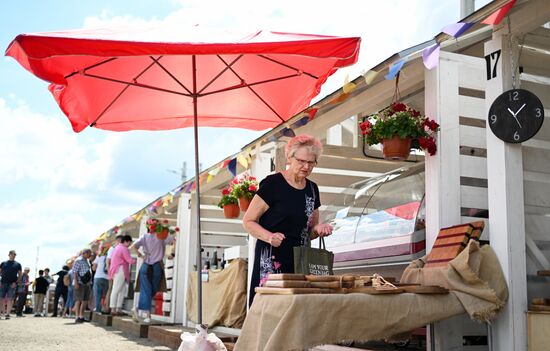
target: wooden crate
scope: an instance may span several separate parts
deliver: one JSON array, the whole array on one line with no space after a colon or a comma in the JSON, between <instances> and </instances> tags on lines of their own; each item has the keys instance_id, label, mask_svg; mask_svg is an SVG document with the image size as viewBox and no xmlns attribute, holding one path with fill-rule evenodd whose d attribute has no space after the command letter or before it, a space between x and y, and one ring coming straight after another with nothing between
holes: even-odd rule
<instances>
[{"instance_id":1,"label":"wooden crate","mask_svg":"<svg viewBox=\"0 0 550 351\"><path fill-rule=\"evenodd\" d=\"M528 351L535 351L548 350L550 343L550 312L536 311L528 311L527 314L528 342Z\"/></svg>"}]
</instances>

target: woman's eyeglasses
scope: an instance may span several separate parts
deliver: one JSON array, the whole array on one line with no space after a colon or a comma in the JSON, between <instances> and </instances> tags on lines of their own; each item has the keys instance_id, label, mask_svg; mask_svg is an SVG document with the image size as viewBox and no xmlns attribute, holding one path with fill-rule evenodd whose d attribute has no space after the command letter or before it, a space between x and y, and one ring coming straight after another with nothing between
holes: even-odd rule
<instances>
[{"instance_id":1,"label":"woman's eyeglasses","mask_svg":"<svg viewBox=\"0 0 550 351\"><path fill-rule=\"evenodd\" d=\"M291 156L299 163L303 166L307 166L311 168L315 167L317 165L317 161L310 161L301 159L294 156Z\"/></svg>"}]
</instances>

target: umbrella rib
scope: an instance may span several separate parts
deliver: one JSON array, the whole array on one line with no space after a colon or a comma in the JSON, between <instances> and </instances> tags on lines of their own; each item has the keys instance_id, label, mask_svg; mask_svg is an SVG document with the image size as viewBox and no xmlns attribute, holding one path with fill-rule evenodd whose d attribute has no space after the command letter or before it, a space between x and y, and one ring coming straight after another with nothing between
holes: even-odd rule
<instances>
[{"instance_id":1,"label":"umbrella rib","mask_svg":"<svg viewBox=\"0 0 550 351\"><path fill-rule=\"evenodd\" d=\"M97 122L108 110L122 95L130 86L131 85L126 85L117 95L105 108L98 116L90 125L92 128ZM152 67L154 63L151 63L144 69L132 80L136 80Z\"/></svg>"},{"instance_id":2,"label":"umbrella rib","mask_svg":"<svg viewBox=\"0 0 550 351\"><path fill-rule=\"evenodd\" d=\"M283 122L285 122L285 121L274 108L267 103L251 86L247 85L245 86L264 104ZM222 62L232 71L234 75L242 81L240 82L245 82L242 77L240 77L238 73L231 67L230 68L222 57L219 57Z\"/></svg>"},{"instance_id":3,"label":"umbrella rib","mask_svg":"<svg viewBox=\"0 0 550 351\"><path fill-rule=\"evenodd\" d=\"M154 90L164 92L190 97L191 97L191 95L184 93L171 90L157 87L138 83L129 82L112 78L104 77L91 74L84 72L83 75L92 78L101 79L99 80L104 80L116 83L124 84L137 87Z\"/></svg>"},{"instance_id":4,"label":"umbrella rib","mask_svg":"<svg viewBox=\"0 0 550 351\"><path fill-rule=\"evenodd\" d=\"M211 95L217 93L224 92L237 89L254 86L257 85L268 83L275 81L291 78L300 76L298 75L300 74L291 74L293 75L284 76L265 80L252 83L243 83L233 86L218 90L209 92L208 93L200 94L200 96L206 96Z\"/></svg>"},{"instance_id":5,"label":"umbrella rib","mask_svg":"<svg viewBox=\"0 0 550 351\"><path fill-rule=\"evenodd\" d=\"M233 65L239 60L243 57L243 53L236 58L228 65L226 63L226 67L221 71L209 82L201 89L198 92L199 95L206 89L224 73ZM216 55L221 61L225 63L221 58L221 56L220 55Z\"/></svg>"},{"instance_id":6,"label":"umbrella rib","mask_svg":"<svg viewBox=\"0 0 550 351\"><path fill-rule=\"evenodd\" d=\"M81 70L75 71L64 77L66 79L71 77L76 74L77 74L82 71L83 72L87 71L86 70L94 68L99 66L117 59L116 57L113 57L103 61L87 67Z\"/></svg>"},{"instance_id":7,"label":"umbrella rib","mask_svg":"<svg viewBox=\"0 0 550 351\"><path fill-rule=\"evenodd\" d=\"M151 56L149 57L167 74L179 85L188 92L189 95L192 95L192 92L182 83L171 73L159 62L162 57L161 55L158 59L156 59Z\"/></svg>"},{"instance_id":8,"label":"umbrella rib","mask_svg":"<svg viewBox=\"0 0 550 351\"><path fill-rule=\"evenodd\" d=\"M276 60L266 56L259 54L258 56L264 59L280 65L290 69L295 70L295 71L306 75L312 78L316 79L320 78L310 73L303 71L300 70L294 67Z\"/></svg>"}]
</instances>

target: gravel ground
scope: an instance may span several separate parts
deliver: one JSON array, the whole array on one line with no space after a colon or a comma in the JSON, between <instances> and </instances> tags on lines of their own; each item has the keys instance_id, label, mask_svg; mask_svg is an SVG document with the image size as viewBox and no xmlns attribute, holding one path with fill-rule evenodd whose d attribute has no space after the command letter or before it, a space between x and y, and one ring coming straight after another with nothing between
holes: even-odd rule
<instances>
[{"instance_id":1,"label":"gravel ground","mask_svg":"<svg viewBox=\"0 0 550 351\"><path fill-rule=\"evenodd\" d=\"M156 345L146 339L127 336L111 327L101 327L91 323L75 324L73 319L56 318L48 317L36 318L31 315L26 315L22 319L12 316L10 320L0 319L0 350L20 351L44 351L48 350L63 351L67 350L76 351L82 350L89 351L101 350L116 351L121 350L152 351L170 351L168 347Z\"/></svg>"}]
</instances>

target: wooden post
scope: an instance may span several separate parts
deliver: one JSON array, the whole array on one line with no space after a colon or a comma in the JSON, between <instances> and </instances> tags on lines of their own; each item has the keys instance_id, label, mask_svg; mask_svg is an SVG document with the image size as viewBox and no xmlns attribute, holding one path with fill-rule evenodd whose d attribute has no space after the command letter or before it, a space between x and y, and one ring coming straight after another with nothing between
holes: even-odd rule
<instances>
[{"instance_id":1,"label":"wooden post","mask_svg":"<svg viewBox=\"0 0 550 351\"><path fill-rule=\"evenodd\" d=\"M490 128L486 128L487 146L488 190L489 224L491 231L490 242L498 257L508 284L509 292L509 298L505 307L493 324L490 333L492 344L492 350L513 350L518 351L527 349L526 327L527 291L525 241L525 224L523 186L523 171L522 148L521 144L508 144L495 137ZM500 59L496 62L496 53L489 62L492 71L486 87L486 113L490 107L495 98L503 92L512 88L512 72L511 68L512 60L517 59L517 54L513 48L518 48L514 39L508 32L506 25L493 33L493 39L485 43L485 56L500 51Z\"/></svg>"},{"instance_id":2,"label":"wooden post","mask_svg":"<svg viewBox=\"0 0 550 351\"><path fill-rule=\"evenodd\" d=\"M446 53L442 52L439 65L431 70L425 70L425 114L439 123L441 128L438 137L438 150L435 156L426 156L425 176L426 192L426 252L430 252L440 228L457 224L461 221L460 206L461 202L460 191L459 129L458 106L458 65L451 61L450 56L446 58ZM459 316L435 323L429 327L434 329L427 335L433 335L433 340L429 340L428 345L432 351L462 350L462 317Z\"/></svg>"}]
</instances>

